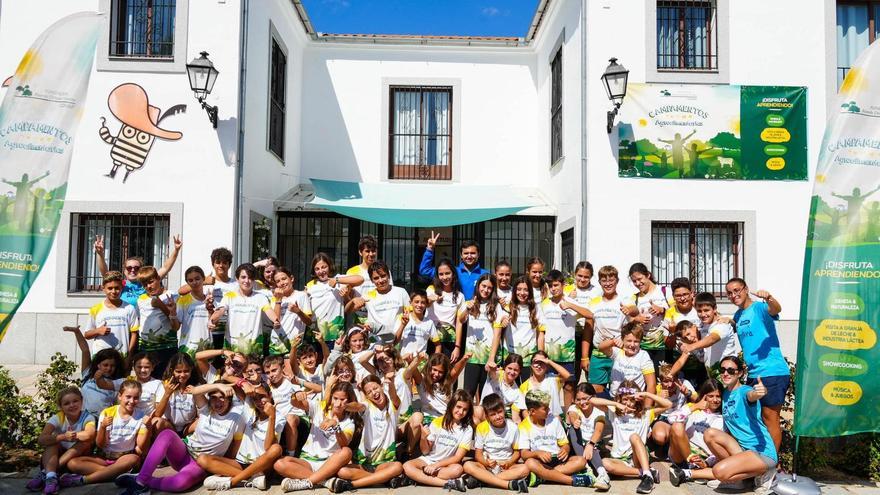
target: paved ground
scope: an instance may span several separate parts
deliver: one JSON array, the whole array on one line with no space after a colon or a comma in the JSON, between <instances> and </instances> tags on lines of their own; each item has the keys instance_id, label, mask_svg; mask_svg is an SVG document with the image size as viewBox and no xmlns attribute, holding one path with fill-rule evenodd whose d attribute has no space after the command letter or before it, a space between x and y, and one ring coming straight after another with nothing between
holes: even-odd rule
<instances>
[{"instance_id":1,"label":"paved ground","mask_svg":"<svg viewBox=\"0 0 880 495\"><path fill-rule=\"evenodd\" d=\"M751 493L751 491L717 491L700 484L689 483L676 488L669 483L666 470L658 463L654 463L661 471L661 483L656 486L653 493L657 495L706 495L744 493ZM880 495L880 485L867 483L861 484L820 483L823 494L862 495ZM381 495L394 493L396 495L446 495L444 491L436 488L416 487L407 487L394 490L387 488L374 488L357 490L357 494ZM64 495L114 495L122 491L110 483L63 490ZM532 495L564 495L593 492L593 490L555 485L543 485L529 490ZM0 495L26 493L24 486L27 480L18 478L0 479ZM638 480L613 480L610 494L634 494ZM236 495L279 494L283 493L277 484L265 492L253 489L237 488L224 493ZM509 491L488 488L470 491L485 495L510 495ZM331 493L323 488L305 492L297 492L306 495L316 494L325 495ZM200 487L187 493L203 495L217 493ZM169 468L165 468L164 472L173 473Z\"/></svg>"}]
</instances>

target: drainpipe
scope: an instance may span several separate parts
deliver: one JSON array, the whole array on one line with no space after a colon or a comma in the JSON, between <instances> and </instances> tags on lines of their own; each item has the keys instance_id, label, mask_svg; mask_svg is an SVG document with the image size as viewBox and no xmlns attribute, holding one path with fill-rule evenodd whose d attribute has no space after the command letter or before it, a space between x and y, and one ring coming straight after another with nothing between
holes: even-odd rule
<instances>
[{"instance_id":1,"label":"drainpipe","mask_svg":"<svg viewBox=\"0 0 880 495\"><path fill-rule=\"evenodd\" d=\"M580 86L581 94L581 103L580 107L581 117L581 199L580 251L578 260L587 260L587 224L587 156L587 40L587 16L586 12L588 0L581 0L581 11L581 82Z\"/></svg>"},{"instance_id":2,"label":"drainpipe","mask_svg":"<svg viewBox=\"0 0 880 495\"><path fill-rule=\"evenodd\" d=\"M236 156L236 169L234 199L234 209L233 240L235 257L241 261L242 251L242 195L244 139L246 68L247 61L248 13L249 0L242 0L242 4L240 34L241 38L240 47L238 126L238 140Z\"/></svg>"}]
</instances>

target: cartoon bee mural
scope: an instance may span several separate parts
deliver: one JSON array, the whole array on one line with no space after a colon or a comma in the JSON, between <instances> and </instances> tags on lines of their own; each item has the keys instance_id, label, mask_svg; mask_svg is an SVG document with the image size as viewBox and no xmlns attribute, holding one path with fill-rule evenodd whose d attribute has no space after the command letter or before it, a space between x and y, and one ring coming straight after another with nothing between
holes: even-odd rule
<instances>
[{"instance_id":1,"label":"cartoon bee mural","mask_svg":"<svg viewBox=\"0 0 880 495\"><path fill-rule=\"evenodd\" d=\"M102 125L99 131L101 139L112 146L110 153L113 165L106 177L115 178L118 169L122 166L127 170L122 182L125 182L131 173L143 167L156 138L173 141L180 140L182 133L163 129L157 126L166 118L186 111L186 105L181 104L172 106L160 116L160 109L149 104L146 92L142 87L134 83L126 83L118 86L111 91L108 98L108 106L111 113L123 124L115 137L106 126L106 119L102 117Z\"/></svg>"}]
</instances>

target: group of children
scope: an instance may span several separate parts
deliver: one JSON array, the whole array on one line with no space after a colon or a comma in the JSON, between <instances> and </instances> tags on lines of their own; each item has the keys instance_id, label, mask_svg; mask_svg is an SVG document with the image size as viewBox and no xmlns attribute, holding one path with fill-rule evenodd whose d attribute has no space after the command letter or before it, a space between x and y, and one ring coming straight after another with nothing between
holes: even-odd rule
<instances>
[{"instance_id":1,"label":"group of children","mask_svg":"<svg viewBox=\"0 0 880 495\"><path fill-rule=\"evenodd\" d=\"M433 284L409 293L394 285L388 266L377 258L377 242L368 235L358 244L363 263L339 275L328 255L316 253L305 290L295 290L295 276L274 259L242 264L229 276L232 253L222 247L211 253L212 275L193 265L185 271L186 284L173 292L162 287L162 269L145 266L137 257L125 261L125 274L103 270L105 300L91 308L88 328L69 327L83 351L83 383L58 394L59 413L46 425L39 442L45 446L40 475L28 482L28 490L55 493L61 488L113 480L129 494L185 491L199 484L216 491L245 485L264 490L276 475L284 492L323 486L336 493L369 486L419 484L463 491L485 485L520 492L544 482L609 490L612 476L640 478L638 493L648 493L661 478L650 462L650 451L673 462L668 475L674 485L693 480L767 483L776 466L779 393L787 388L773 359L782 359L772 321L782 308L768 293L759 290L756 303L741 278L729 281L727 297L741 309L731 318L719 316L714 295L693 292L688 279L675 279L670 288L659 287L644 264L635 263L628 273L636 294L618 295L619 272L611 265L600 268L596 287L590 262L578 263L570 285L563 274L534 257L515 280L509 263L500 261L492 274L478 267L479 246L463 242L461 264L441 259L432 270ZM165 462L175 473L161 477L155 470ZM606 423L612 432L607 452Z\"/></svg>"}]
</instances>

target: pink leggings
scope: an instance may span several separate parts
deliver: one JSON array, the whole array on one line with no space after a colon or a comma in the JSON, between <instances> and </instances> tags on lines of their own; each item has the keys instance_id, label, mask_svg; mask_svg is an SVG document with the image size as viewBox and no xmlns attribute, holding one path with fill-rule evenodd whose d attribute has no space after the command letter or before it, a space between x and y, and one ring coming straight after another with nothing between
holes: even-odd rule
<instances>
[{"instance_id":1,"label":"pink leggings","mask_svg":"<svg viewBox=\"0 0 880 495\"><path fill-rule=\"evenodd\" d=\"M190 455L184 443L173 430L167 429L160 432L146 456L137 479L139 483L150 488L170 492L182 492L187 490L203 480L207 474ZM168 463L177 473L171 476L158 478L152 476L162 459L167 459Z\"/></svg>"}]
</instances>

